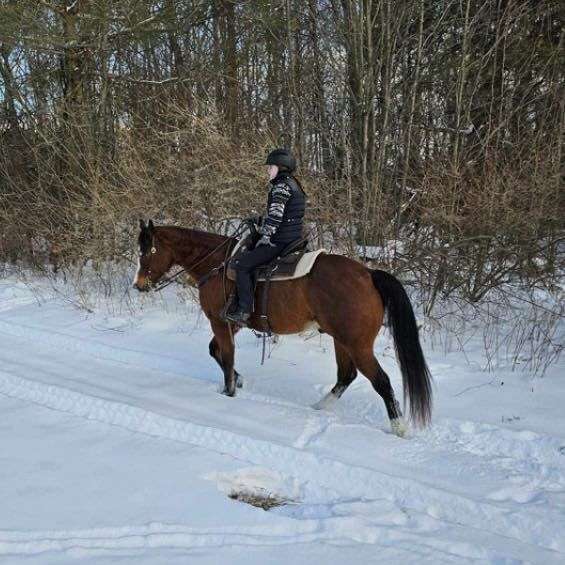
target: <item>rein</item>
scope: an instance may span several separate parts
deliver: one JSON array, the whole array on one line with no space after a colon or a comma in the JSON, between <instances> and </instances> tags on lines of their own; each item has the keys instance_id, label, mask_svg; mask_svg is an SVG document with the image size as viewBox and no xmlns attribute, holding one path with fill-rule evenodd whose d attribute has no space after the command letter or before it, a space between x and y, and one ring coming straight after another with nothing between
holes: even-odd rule
<instances>
[{"instance_id":1,"label":"rein","mask_svg":"<svg viewBox=\"0 0 565 565\"><path fill-rule=\"evenodd\" d=\"M171 284L182 274L196 267L230 242L234 238L239 236L246 223L242 221L242 223L235 232L234 235L228 238L223 242L203 257L187 268L182 268L173 275L162 280L159 285L153 288L153 292L159 292ZM215 274L225 267L227 260L218 266L213 268L206 274L197 281L198 289L202 286Z\"/></svg>"},{"instance_id":2,"label":"rein","mask_svg":"<svg viewBox=\"0 0 565 565\"><path fill-rule=\"evenodd\" d=\"M159 292L168 286L177 279L180 275L186 271L187 270L183 268L176 273L170 277L168 277L163 281L160 283L158 287L152 288L153 292Z\"/></svg>"},{"instance_id":3,"label":"rein","mask_svg":"<svg viewBox=\"0 0 565 565\"><path fill-rule=\"evenodd\" d=\"M154 292L159 292L171 284L182 274L194 268L200 264L207 259L224 246L231 241L231 238L228 238L218 246L202 258L191 265L187 268L183 268L178 271L173 275L163 280L158 286L153 289ZM208 273L198 281L198 286L201 287L200 281L203 279L209 280L207 279L216 271L217 271L224 266L224 262L219 266L214 268Z\"/></svg>"}]
</instances>

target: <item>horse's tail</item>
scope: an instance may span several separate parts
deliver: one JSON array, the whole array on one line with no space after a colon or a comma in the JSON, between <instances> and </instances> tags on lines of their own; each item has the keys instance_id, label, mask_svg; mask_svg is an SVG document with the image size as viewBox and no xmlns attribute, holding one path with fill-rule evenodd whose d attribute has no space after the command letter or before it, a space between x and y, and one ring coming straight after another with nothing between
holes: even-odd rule
<instances>
[{"instance_id":1,"label":"horse's tail","mask_svg":"<svg viewBox=\"0 0 565 565\"><path fill-rule=\"evenodd\" d=\"M415 316L410 300L401 282L391 274L381 270L371 270L373 283L382 298L394 342L395 348L403 379L404 398L409 397L410 407L410 418L416 425L425 426L431 421L432 401L432 379L421 348Z\"/></svg>"}]
</instances>

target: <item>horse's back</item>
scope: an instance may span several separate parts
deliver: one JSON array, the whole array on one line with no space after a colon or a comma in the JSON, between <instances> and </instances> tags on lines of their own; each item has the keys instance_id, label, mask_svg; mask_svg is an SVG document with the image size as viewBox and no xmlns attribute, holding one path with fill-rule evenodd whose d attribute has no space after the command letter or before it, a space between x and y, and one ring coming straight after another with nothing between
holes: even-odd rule
<instances>
[{"instance_id":1,"label":"horse's back","mask_svg":"<svg viewBox=\"0 0 565 565\"><path fill-rule=\"evenodd\" d=\"M379 295L373 284L369 270L359 262L341 255L323 253L318 256L310 273L304 277L292 280L271 282L268 293L268 319L271 330L278 334L295 334L317 326L323 332L343 340L342 334L346 334L348 339L360 339L359 330L363 328L364 335L368 333L374 338L382 324L383 314L383 305ZM261 316L265 288L264 283L259 283L256 301L258 312L251 318L251 326L258 330L265 328Z\"/></svg>"},{"instance_id":2,"label":"horse's back","mask_svg":"<svg viewBox=\"0 0 565 565\"><path fill-rule=\"evenodd\" d=\"M358 261L342 255L327 253L323 253L318 256L309 276L314 285L324 285L338 293L349 292L354 290L358 292L363 290L370 291L372 295L375 290L370 272L367 267Z\"/></svg>"}]
</instances>

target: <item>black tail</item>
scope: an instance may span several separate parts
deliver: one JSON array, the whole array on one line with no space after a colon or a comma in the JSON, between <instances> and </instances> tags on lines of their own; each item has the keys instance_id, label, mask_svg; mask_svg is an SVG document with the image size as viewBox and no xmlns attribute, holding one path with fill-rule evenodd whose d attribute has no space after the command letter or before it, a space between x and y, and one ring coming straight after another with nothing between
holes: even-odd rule
<instances>
[{"instance_id":1,"label":"black tail","mask_svg":"<svg viewBox=\"0 0 565 565\"><path fill-rule=\"evenodd\" d=\"M392 275L382 270L371 270L373 282L383 301L389 324L393 337L397 356L403 379L404 396L409 398L410 406L410 418L416 425L425 426L431 421L432 401L432 379L421 348L416 321L413 309L408 296L401 282Z\"/></svg>"}]
</instances>

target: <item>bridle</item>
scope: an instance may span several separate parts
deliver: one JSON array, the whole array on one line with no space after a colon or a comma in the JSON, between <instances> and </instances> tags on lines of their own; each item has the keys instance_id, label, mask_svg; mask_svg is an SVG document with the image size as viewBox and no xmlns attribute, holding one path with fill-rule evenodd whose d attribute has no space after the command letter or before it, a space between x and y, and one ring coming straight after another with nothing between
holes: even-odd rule
<instances>
[{"instance_id":1,"label":"bridle","mask_svg":"<svg viewBox=\"0 0 565 565\"><path fill-rule=\"evenodd\" d=\"M182 274L195 268L227 244L231 242L231 238L228 238L203 257L191 265L187 268L183 268L181 269L171 276L161 280L158 285L152 288L153 292L159 292L174 282ZM200 281L204 279L208 280L211 276L224 267L225 261L219 266L215 267L208 273L207 273L197 281L198 287L202 286ZM148 274L150 274L151 270L148 270Z\"/></svg>"},{"instance_id":2,"label":"bridle","mask_svg":"<svg viewBox=\"0 0 565 565\"><path fill-rule=\"evenodd\" d=\"M159 292L174 282L182 274L193 269L210 257L223 247L230 243L235 238L241 234L242 228L246 226L247 222L243 221L237 229L232 237L228 238L204 256L188 267L181 269L171 276L161 280L159 284L151 289L154 292ZM199 289L214 275L225 267L227 262L227 257L221 264L213 268L207 273L197 280L197 285ZM152 241L151 253L156 253L156 249ZM150 268L147 272L150 277L151 272Z\"/></svg>"}]
</instances>

